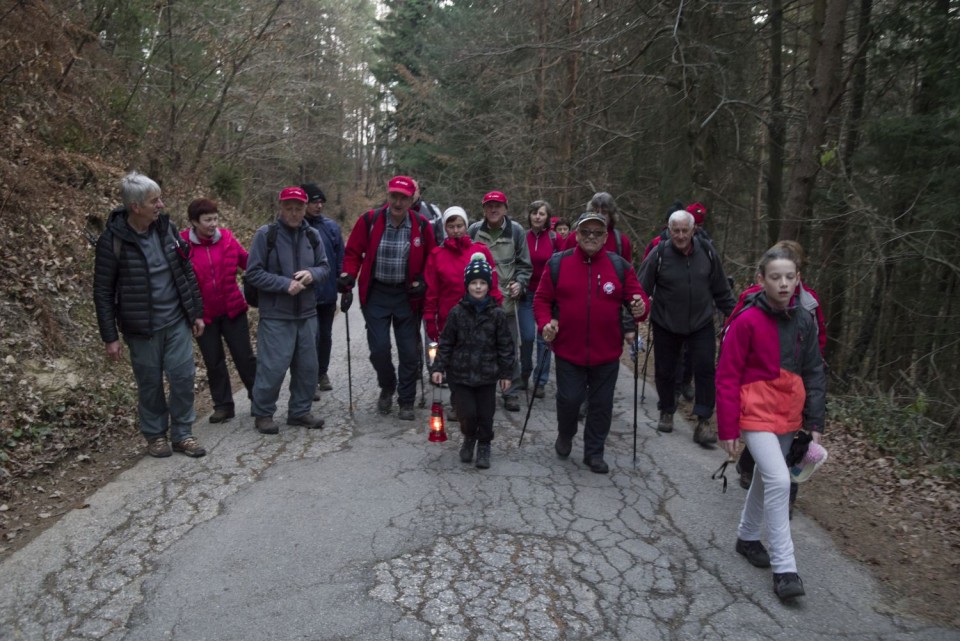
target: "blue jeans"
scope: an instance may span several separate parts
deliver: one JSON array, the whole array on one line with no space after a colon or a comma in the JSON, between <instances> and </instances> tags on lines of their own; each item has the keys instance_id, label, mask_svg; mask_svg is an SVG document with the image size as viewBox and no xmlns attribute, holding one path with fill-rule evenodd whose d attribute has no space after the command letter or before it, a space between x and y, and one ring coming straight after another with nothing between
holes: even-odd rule
<instances>
[{"instance_id":1,"label":"blue jeans","mask_svg":"<svg viewBox=\"0 0 960 641\"><path fill-rule=\"evenodd\" d=\"M138 388L138 415L142 434L149 440L166 435L169 428L171 442L177 443L191 436L192 425L196 417L194 406L194 382L195 370L191 328L184 319L156 332L151 338L128 336L123 337L130 351L131 364ZM169 397L165 399L163 378L165 374L169 385Z\"/></svg>"},{"instance_id":2,"label":"blue jeans","mask_svg":"<svg viewBox=\"0 0 960 641\"><path fill-rule=\"evenodd\" d=\"M376 371L378 384L382 391L392 392L396 389L399 406L413 406L416 396L416 386L420 365L418 346L419 319L412 309L405 287L394 287L381 285L373 281L368 292L366 304L362 309L366 325L366 331L370 354L370 361ZM390 334L391 324L397 345L399 363L395 371L392 361Z\"/></svg>"},{"instance_id":3,"label":"blue jeans","mask_svg":"<svg viewBox=\"0 0 960 641\"><path fill-rule=\"evenodd\" d=\"M556 361L556 375L557 393L556 402L559 434L572 439L577 434L579 409L585 397L588 405L584 429L584 461L596 456L603 457L605 442L611 426L613 399L620 366L619 361L593 366L582 366L576 365L557 356Z\"/></svg>"},{"instance_id":4,"label":"blue jeans","mask_svg":"<svg viewBox=\"0 0 960 641\"><path fill-rule=\"evenodd\" d=\"M536 325L532 305L532 295L528 294L520 303L518 309L521 339L520 357L521 361L521 380L527 380L535 372L542 359L545 358L543 369L538 380L533 382L541 387L545 386L549 379L551 357L549 353L544 357L544 353L547 349L546 343L536 330ZM533 361L533 345L536 341L536 362Z\"/></svg>"},{"instance_id":5,"label":"blue jeans","mask_svg":"<svg viewBox=\"0 0 960 641\"><path fill-rule=\"evenodd\" d=\"M260 318L258 329L258 357L256 378L252 398L252 409L254 416L273 416L277 408L277 401L287 370L290 370L288 418L300 417L310 412L317 381L317 357L316 344L317 320L314 316L305 319L287 320Z\"/></svg>"}]
</instances>

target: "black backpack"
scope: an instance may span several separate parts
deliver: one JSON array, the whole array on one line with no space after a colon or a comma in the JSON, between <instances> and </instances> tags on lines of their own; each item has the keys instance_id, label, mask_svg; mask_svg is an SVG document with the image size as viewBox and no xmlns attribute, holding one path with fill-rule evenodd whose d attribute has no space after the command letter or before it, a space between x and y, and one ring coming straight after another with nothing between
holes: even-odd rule
<instances>
[{"instance_id":1,"label":"black backpack","mask_svg":"<svg viewBox=\"0 0 960 641\"><path fill-rule=\"evenodd\" d=\"M276 246L277 237L280 223L274 222L268 225L268 229L266 237L267 247L267 251L264 260L264 268L269 271L269 261L271 253ZM245 273L243 277L243 294L246 301L249 306L255 308L259 307L259 289L250 284ZM306 233L309 241L314 252L321 241L318 233L314 228L308 227Z\"/></svg>"}]
</instances>

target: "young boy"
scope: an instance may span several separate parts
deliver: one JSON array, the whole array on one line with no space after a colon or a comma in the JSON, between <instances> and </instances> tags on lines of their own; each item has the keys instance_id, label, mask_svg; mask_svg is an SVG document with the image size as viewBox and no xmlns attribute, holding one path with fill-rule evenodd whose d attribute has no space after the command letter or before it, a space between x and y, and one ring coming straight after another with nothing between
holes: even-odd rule
<instances>
[{"instance_id":1,"label":"young boy","mask_svg":"<svg viewBox=\"0 0 960 641\"><path fill-rule=\"evenodd\" d=\"M492 283L492 269L482 253L476 252L463 272L467 292L463 298L450 312L440 336L438 352L431 369L431 380L436 384L442 383L445 377L450 387L464 440L459 453L462 463L472 462L476 446L476 468L486 469L490 467L490 444L493 439L493 418L496 407L497 384L504 393L510 388L515 358L515 349L506 315L489 294Z\"/></svg>"}]
</instances>

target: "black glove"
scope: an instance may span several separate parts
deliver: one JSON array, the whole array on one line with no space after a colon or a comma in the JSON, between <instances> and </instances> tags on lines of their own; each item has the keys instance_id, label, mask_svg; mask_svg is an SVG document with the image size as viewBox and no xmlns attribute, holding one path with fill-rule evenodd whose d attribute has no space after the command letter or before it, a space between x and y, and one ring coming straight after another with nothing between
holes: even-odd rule
<instances>
[{"instance_id":1,"label":"black glove","mask_svg":"<svg viewBox=\"0 0 960 641\"><path fill-rule=\"evenodd\" d=\"M340 310L345 313L348 311L352 304L353 300L353 292L348 291L341 294Z\"/></svg>"},{"instance_id":2,"label":"black glove","mask_svg":"<svg viewBox=\"0 0 960 641\"><path fill-rule=\"evenodd\" d=\"M356 279L352 276L348 274L343 274L336 279L337 291L341 293L347 293L352 290L356 283Z\"/></svg>"},{"instance_id":3,"label":"black glove","mask_svg":"<svg viewBox=\"0 0 960 641\"><path fill-rule=\"evenodd\" d=\"M415 298L424 297L426 290L426 286L425 282L421 277L414 282L417 284L410 285L407 289L408 296Z\"/></svg>"}]
</instances>

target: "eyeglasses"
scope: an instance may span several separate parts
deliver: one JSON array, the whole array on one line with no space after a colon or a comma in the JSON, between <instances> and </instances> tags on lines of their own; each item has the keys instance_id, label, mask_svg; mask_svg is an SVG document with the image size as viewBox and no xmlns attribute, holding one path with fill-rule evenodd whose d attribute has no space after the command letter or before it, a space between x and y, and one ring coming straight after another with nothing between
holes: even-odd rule
<instances>
[{"instance_id":1,"label":"eyeglasses","mask_svg":"<svg viewBox=\"0 0 960 641\"><path fill-rule=\"evenodd\" d=\"M582 236L588 238L599 238L606 234L606 230L578 230L578 233Z\"/></svg>"}]
</instances>

